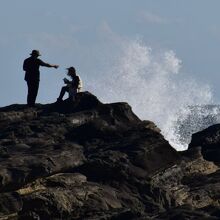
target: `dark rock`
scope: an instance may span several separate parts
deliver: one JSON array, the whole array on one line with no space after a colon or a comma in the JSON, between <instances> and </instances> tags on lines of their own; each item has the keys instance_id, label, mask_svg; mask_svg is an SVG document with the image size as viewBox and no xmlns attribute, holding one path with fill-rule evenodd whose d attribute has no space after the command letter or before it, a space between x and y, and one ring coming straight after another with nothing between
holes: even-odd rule
<instances>
[{"instance_id":1,"label":"dark rock","mask_svg":"<svg viewBox=\"0 0 220 220\"><path fill-rule=\"evenodd\" d=\"M197 220L215 220L219 219L218 217L214 216L212 216L208 214L207 213L200 210L193 209L192 207L188 206L182 206L169 210L168 211L157 216L155 219L160 220Z\"/></svg>"},{"instance_id":2,"label":"dark rock","mask_svg":"<svg viewBox=\"0 0 220 220\"><path fill-rule=\"evenodd\" d=\"M19 194L15 192L11 192L9 193L1 193L0 196L0 220L1 218L2 217L8 215L12 213L16 213L22 209L22 200Z\"/></svg>"},{"instance_id":3,"label":"dark rock","mask_svg":"<svg viewBox=\"0 0 220 220\"><path fill-rule=\"evenodd\" d=\"M220 161L220 124L216 124L200 132L196 133L192 135L192 140L189 146L189 148L201 147L202 150L201 150L203 157L207 160L219 163Z\"/></svg>"},{"instance_id":4,"label":"dark rock","mask_svg":"<svg viewBox=\"0 0 220 220\"><path fill-rule=\"evenodd\" d=\"M200 137L186 152L178 152L173 148L169 144L160 133L160 129L151 121L141 121L132 111L131 107L126 103L103 104L91 93L79 93L74 103L68 100L62 102L45 105L38 104L35 108L28 108L23 105L12 105L0 109L0 211L3 218L32 219L91 219L115 220L124 219L128 220L165 219L216 219L219 212L220 178L218 165L206 160L206 146L215 144L217 149L218 139L217 133L211 142L205 139L200 142ZM210 136L214 134L211 130Z\"/></svg>"},{"instance_id":5,"label":"dark rock","mask_svg":"<svg viewBox=\"0 0 220 220\"><path fill-rule=\"evenodd\" d=\"M66 113L64 114L70 113L87 110L89 109L90 110L95 108L102 104L101 103L95 96L88 92L83 92L85 93L78 93L74 102L74 103L70 100L69 99L65 100L62 102L58 102L51 105L46 105L43 110L44 110L45 114L47 112L53 112Z\"/></svg>"}]
</instances>

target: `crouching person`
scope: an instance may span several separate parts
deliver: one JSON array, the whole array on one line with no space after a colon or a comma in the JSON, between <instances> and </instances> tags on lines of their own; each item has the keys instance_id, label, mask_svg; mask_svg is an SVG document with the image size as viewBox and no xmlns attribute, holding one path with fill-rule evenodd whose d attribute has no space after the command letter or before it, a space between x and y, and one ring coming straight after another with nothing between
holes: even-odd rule
<instances>
[{"instance_id":1,"label":"crouching person","mask_svg":"<svg viewBox=\"0 0 220 220\"><path fill-rule=\"evenodd\" d=\"M75 101L75 99L77 92L80 92L82 88L82 83L80 78L76 73L76 71L74 67L71 67L67 68L67 75L72 79L70 80L64 78L64 84L65 82L66 86L62 87L60 94L57 100L57 102L61 102L62 101L64 96L66 92L69 94L69 99L73 101Z\"/></svg>"}]
</instances>

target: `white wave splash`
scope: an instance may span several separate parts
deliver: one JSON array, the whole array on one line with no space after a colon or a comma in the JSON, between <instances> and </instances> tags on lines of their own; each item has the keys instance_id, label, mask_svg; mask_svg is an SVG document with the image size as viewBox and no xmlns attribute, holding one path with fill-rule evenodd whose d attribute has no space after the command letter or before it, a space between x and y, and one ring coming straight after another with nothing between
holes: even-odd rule
<instances>
[{"instance_id":1,"label":"white wave splash","mask_svg":"<svg viewBox=\"0 0 220 220\"><path fill-rule=\"evenodd\" d=\"M123 44L119 53L111 66L105 71L103 76L96 79L95 86L90 86L91 90L100 97L102 101L109 102L124 101L129 103L132 107L134 112L142 119L150 120L154 121L161 130L166 139L178 150L183 150L187 147L187 143L183 143L179 134L176 130L178 120L186 118L189 113L188 106L212 104L212 93L210 88L207 84L200 83L193 79L185 76L181 71L182 62L172 50L155 53L151 48L146 46L139 40L134 40Z\"/></svg>"}]
</instances>

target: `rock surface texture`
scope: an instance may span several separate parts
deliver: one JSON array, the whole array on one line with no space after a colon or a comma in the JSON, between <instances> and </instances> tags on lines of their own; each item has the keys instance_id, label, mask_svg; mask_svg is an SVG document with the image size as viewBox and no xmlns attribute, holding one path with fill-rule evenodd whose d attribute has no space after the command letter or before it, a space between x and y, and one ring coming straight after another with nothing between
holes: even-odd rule
<instances>
[{"instance_id":1,"label":"rock surface texture","mask_svg":"<svg viewBox=\"0 0 220 220\"><path fill-rule=\"evenodd\" d=\"M0 109L0 220L13 219L27 220L74 219L84 219L93 220L97 219L108 220L165 219L169 220L194 219L220 219L220 174L219 169L220 135L220 126L217 125L193 136L192 142L188 150L184 152L178 152L169 145L153 122L140 120L132 111L127 103L102 104L97 98L88 92L78 94L75 102L71 103L67 100L63 102L45 105L39 105L35 108L28 108L23 105L12 105Z\"/></svg>"}]
</instances>

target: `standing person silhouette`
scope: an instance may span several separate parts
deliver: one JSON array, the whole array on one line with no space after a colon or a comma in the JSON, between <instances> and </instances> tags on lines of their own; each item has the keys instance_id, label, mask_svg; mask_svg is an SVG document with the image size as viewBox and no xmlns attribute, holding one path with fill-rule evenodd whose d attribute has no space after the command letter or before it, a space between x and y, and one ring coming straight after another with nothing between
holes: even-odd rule
<instances>
[{"instance_id":1,"label":"standing person silhouette","mask_svg":"<svg viewBox=\"0 0 220 220\"><path fill-rule=\"evenodd\" d=\"M25 70L25 81L27 82L28 90L27 101L27 105L30 107L34 107L35 105L36 98L38 93L40 77L40 73L39 68L41 66L57 68L59 67L58 65L54 65L47 63L44 62L40 59L37 57L41 56L40 52L37 50L33 50L30 57L24 60L23 67L24 72Z\"/></svg>"}]
</instances>

